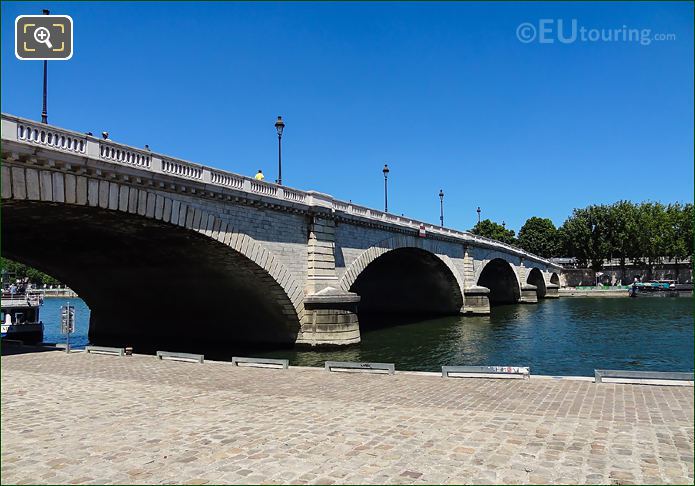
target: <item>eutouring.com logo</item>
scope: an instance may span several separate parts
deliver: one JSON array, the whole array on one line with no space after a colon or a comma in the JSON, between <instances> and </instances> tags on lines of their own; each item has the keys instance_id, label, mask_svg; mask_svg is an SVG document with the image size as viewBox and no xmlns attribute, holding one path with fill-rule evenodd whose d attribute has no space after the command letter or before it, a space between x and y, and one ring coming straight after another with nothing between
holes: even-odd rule
<instances>
[{"instance_id":1,"label":"eutouring.com logo","mask_svg":"<svg viewBox=\"0 0 695 486\"><path fill-rule=\"evenodd\" d=\"M631 28L625 25L618 28L591 28L581 25L577 19L572 19L568 22L563 19L539 19L536 23L528 22L521 23L516 30L517 39L523 43L529 43L536 42L542 44L551 44L555 43L568 44L583 42L595 43L604 42L635 43L644 46L649 46L652 42L669 41L676 40L676 33L653 33L651 29L643 28L644 29Z\"/></svg>"}]
</instances>

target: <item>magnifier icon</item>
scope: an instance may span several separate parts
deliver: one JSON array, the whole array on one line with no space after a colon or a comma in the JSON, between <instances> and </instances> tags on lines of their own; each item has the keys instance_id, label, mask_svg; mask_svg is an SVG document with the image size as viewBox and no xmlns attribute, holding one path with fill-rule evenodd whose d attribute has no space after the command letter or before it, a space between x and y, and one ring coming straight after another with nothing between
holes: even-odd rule
<instances>
[{"instance_id":1,"label":"magnifier icon","mask_svg":"<svg viewBox=\"0 0 695 486\"><path fill-rule=\"evenodd\" d=\"M52 44L50 41L50 32L47 28L43 27L38 27L34 32L34 38L36 42L45 44L50 49L52 49Z\"/></svg>"}]
</instances>

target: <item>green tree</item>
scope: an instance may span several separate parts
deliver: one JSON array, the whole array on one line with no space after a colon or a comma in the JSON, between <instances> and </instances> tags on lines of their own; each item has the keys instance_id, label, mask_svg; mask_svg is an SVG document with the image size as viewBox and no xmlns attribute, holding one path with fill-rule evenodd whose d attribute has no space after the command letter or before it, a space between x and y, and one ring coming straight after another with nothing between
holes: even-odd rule
<instances>
[{"instance_id":1,"label":"green tree","mask_svg":"<svg viewBox=\"0 0 695 486\"><path fill-rule=\"evenodd\" d=\"M666 248L664 255L675 261L676 278L678 281L679 275L679 262L693 256L693 204L689 203L684 205L678 203L667 205L665 212L666 221L665 226L667 235Z\"/></svg>"},{"instance_id":2,"label":"green tree","mask_svg":"<svg viewBox=\"0 0 695 486\"><path fill-rule=\"evenodd\" d=\"M602 270L603 262L610 254L610 247L608 241L610 230L609 212L607 206L591 206L586 208L574 210L572 215L564 222L561 231L563 245L569 256L575 257L580 266L589 266L596 271Z\"/></svg>"},{"instance_id":3,"label":"green tree","mask_svg":"<svg viewBox=\"0 0 695 486\"><path fill-rule=\"evenodd\" d=\"M486 219L476 224L470 231L474 234L509 244L516 244L515 232L512 230L508 230L503 226L488 219Z\"/></svg>"},{"instance_id":4,"label":"green tree","mask_svg":"<svg viewBox=\"0 0 695 486\"><path fill-rule=\"evenodd\" d=\"M672 238L672 232L667 220L665 206L657 202L646 202L638 206L638 224L639 228L637 234L638 255L637 258L644 260L647 265L647 278L652 278L653 266L666 252Z\"/></svg>"},{"instance_id":5,"label":"green tree","mask_svg":"<svg viewBox=\"0 0 695 486\"><path fill-rule=\"evenodd\" d=\"M14 274L15 278L20 279L27 277L32 284L41 285L61 285L61 282L51 276L33 268L15 261L4 258L0 258L0 262L2 267L2 273Z\"/></svg>"},{"instance_id":6,"label":"green tree","mask_svg":"<svg viewBox=\"0 0 695 486\"><path fill-rule=\"evenodd\" d=\"M618 201L607 208L608 211L607 218L609 252L609 258L618 258L621 270L621 281L624 280L626 271L625 268L627 258L639 258L638 235L639 230L638 213L638 208L634 203L627 201Z\"/></svg>"},{"instance_id":7,"label":"green tree","mask_svg":"<svg viewBox=\"0 0 695 486\"><path fill-rule=\"evenodd\" d=\"M518 243L521 248L537 255L548 258L560 255L561 247L560 236L555 226L551 220L547 218L531 217L525 223L520 230L518 236Z\"/></svg>"}]
</instances>

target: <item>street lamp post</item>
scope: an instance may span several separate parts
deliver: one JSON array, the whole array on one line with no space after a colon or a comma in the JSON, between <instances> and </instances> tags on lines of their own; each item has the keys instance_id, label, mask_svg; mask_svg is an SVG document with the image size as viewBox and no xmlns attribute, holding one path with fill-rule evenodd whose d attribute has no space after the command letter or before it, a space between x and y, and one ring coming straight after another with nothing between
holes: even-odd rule
<instances>
[{"instance_id":1,"label":"street lamp post","mask_svg":"<svg viewBox=\"0 0 695 486\"><path fill-rule=\"evenodd\" d=\"M275 125L278 137L278 173L277 184L282 185L282 174L281 153L281 139L283 131L285 125L283 121L281 116L278 116Z\"/></svg>"},{"instance_id":2,"label":"street lamp post","mask_svg":"<svg viewBox=\"0 0 695 486\"><path fill-rule=\"evenodd\" d=\"M443 190L440 189L439 193L440 203L440 219L441 227L444 227L443 205L443 201L444 195Z\"/></svg>"},{"instance_id":3,"label":"street lamp post","mask_svg":"<svg viewBox=\"0 0 695 486\"><path fill-rule=\"evenodd\" d=\"M478 224L480 224L480 218L481 212L481 208L478 206L476 211L478 215Z\"/></svg>"},{"instance_id":4,"label":"street lamp post","mask_svg":"<svg viewBox=\"0 0 695 486\"><path fill-rule=\"evenodd\" d=\"M390 171L387 164L385 164L383 170L382 170L384 177L384 198L385 204L384 203L385 210L383 211L388 212L388 197L387 186L388 174Z\"/></svg>"},{"instance_id":5,"label":"street lamp post","mask_svg":"<svg viewBox=\"0 0 695 486\"><path fill-rule=\"evenodd\" d=\"M43 105L41 117L42 123L47 124L47 60L43 60ZM48 15L50 14L49 10L43 8L43 14Z\"/></svg>"}]
</instances>

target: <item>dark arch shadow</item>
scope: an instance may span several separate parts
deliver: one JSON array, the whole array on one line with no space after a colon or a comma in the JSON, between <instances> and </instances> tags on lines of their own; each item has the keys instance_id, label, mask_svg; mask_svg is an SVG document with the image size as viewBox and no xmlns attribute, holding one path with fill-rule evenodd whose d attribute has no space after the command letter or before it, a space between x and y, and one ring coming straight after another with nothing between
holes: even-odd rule
<instances>
[{"instance_id":1,"label":"dark arch shadow","mask_svg":"<svg viewBox=\"0 0 695 486\"><path fill-rule=\"evenodd\" d=\"M528 272L527 283L536 286L536 290L537 298L540 299L544 298L547 292L546 284L541 271L537 268L533 268Z\"/></svg>"},{"instance_id":2,"label":"dark arch shadow","mask_svg":"<svg viewBox=\"0 0 695 486\"><path fill-rule=\"evenodd\" d=\"M560 286L560 279L557 273L552 273L550 279L550 283Z\"/></svg>"},{"instance_id":3,"label":"dark arch shadow","mask_svg":"<svg viewBox=\"0 0 695 486\"><path fill-rule=\"evenodd\" d=\"M351 286L350 291L359 294L361 299L357 309L361 328L379 327L379 317L388 315L391 323L404 323L419 320L424 316L447 315L457 315L463 306L463 298L457 280L448 267L435 255L425 250L407 247L395 249L385 253L368 264Z\"/></svg>"},{"instance_id":4,"label":"dark arch shadow","mask_svg":"<svg viewBox=\"0 0 695 486\"><path fill-rule=\"evenodd\" d=\"M491 305L507 304L519 302L520 297L520 290L518 282L513 269L509 263L502 259L496 258L487 263L480 274L477 285L486 287L490 290L489 299Z\"/></svg>"},{"instance_id":5,"label":"dark arch shadow","mask_svg":"<svg viewBox=\"0 0 695 486\"><path fill-rule=\"evenodd\" d=\"M213 345L274 344L292 345L299 330L298 319L291 302L282 288L266 271L234 249L194 231L141 216L91 207L40 202L4 200L2 215L3 255L51 274L74 289L91 309L89 337L92 343L108 345L132 345L138 350L164 349L193 350Z\"/></svg>"}]
</instances>

